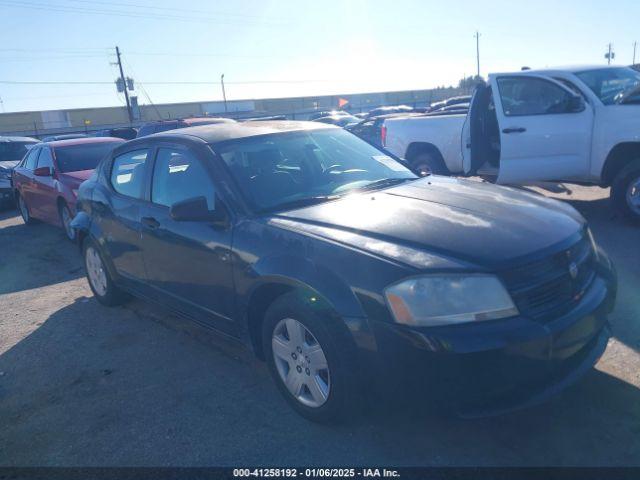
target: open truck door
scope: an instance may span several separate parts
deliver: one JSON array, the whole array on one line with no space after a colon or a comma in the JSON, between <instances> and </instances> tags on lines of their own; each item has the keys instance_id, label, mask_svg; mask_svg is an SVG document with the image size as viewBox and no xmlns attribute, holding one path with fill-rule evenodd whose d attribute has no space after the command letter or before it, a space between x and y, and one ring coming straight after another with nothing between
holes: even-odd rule
<instances>
[{"instance_id":1,"label":"open truck door","mask_svg":"<svg viewBox=\"0 0 640 480\"><path fill-rule=\"evenodd\" d=\"M491 97L491 89L489 85L482 83L478 84L472 97L469 110L463 127L461 140L462 144L463 170L466 175L475 175L487 160L483 152L484 121Z\"/></svg>"},{"instance_id":2,"label":"open truck door","mask_svg":"<svg viewBox=\"0 0 640 480\"><path fill-rule=\"evenodd\" d=\"M529 74L491 75L489 81L492 90L499 133L500 145L498 183L522 183L540 180L566 180L586 178L589 171L594 110L582 96L552 78Z\"/></svg>"}]
</instances>

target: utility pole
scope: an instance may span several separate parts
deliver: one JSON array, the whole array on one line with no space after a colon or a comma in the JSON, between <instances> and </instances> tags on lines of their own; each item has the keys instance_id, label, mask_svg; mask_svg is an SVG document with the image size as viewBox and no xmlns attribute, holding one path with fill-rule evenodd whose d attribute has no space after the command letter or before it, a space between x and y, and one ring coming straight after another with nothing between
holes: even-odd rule
<instances>
[{"instance_id":1,"label":"utility pole","mask_svg":"<svg viewBox=\"0 0 640 480\"><path fill-rule=\"evenodd\" d=\"M122 66L119 48L118 46L115 47L117 58L117 62L119 69L122 84L126 101L127 111L129 122L131 124L133 120L130 102L127 86Z\"/></svg>"},{"instance_id":2,"label":"utility pole","mask_svg":"<svg viewBox=\"0 0 640 480\"><path fill-rule=\"evenodd\" d=\"M477 30L475 35L476 41L476 47L477 67L477 77L480 77L480 64L479 45L479 40L480 34Z\"/></svg>"},{"instance_id":3,"label":"utility pole","mask_svg":"<svg viewBox=\"0 0 640 480\"><path fill-rule=\"evenodd\" d=\"M608 51L605 55L606 60L607 58L608 65L610 65L613 58L615 58L615 54L612 50L612 45L610 42L608 45Z\"/></svg>"},{"instance_id":4,"label":"utility pole","mask_svg":"<svg viewBox=\"0 0 640 480\"><path fill-rule=\"evenodd\" d=\"M225 113L228 113L227 104L226 94L225 90L224 81L224 74L222 74L221 77L221 82L223 97L224 103Z\"/></svg>"},{"instance_id":5,"label":"utility pole","mask_svg":"<svg viewBox=\"0 0 640 480\"><path fill-rule=\"evenodd\" d=\"M634 41L633 48L633 60L632 64L635 65L636 61L636 55L637 41Z\"/></svg>"}]
</instances>

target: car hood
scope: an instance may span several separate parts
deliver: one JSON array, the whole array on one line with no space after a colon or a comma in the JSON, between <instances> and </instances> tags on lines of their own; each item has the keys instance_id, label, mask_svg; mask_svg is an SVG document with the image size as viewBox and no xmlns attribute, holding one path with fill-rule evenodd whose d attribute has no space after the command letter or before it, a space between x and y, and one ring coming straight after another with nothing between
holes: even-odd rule
<instances>
[{"instance_id":1,"label":"car hood","mask_svg":"<svg viewBox=\"0 0 640 480\"><path fill-rule=\"evenodd\" d=\"M0 161L0 169L11 170L13 170L15 167L20 161L19 159L17 160L10 160Z\"/></svg>"},{"instance_id":2,"label":"car hood","mask_svg":"<svg viewBox=\"0 0 640 480\"><path fill-rule=\"evenodd\" d=\"M62 173L58 176L60 180L71 185L80 185L84 181L88 179L93 173L94 169L79 171Z\"/></svg>"},{"instance_id":3,"label":"car hood","mask_svg":"<svg viewBox=\"0 0 640 480\"><path fill-rule=\"evenodd\" d=\"M276 224L280 221L285 227L321 236L416 266L418 257L427 253L432 259L421 264L433 264L432 257L452 259L467 264L493 269L532 259L533 254L544 255L546 251L555 249L560 243L572 241L586 225L583 217L567 204L516 188L501 187L468 180L431 176L384 190L349 195L338 200L278 214L273 220Z\"/></svg>"}]
</instances>

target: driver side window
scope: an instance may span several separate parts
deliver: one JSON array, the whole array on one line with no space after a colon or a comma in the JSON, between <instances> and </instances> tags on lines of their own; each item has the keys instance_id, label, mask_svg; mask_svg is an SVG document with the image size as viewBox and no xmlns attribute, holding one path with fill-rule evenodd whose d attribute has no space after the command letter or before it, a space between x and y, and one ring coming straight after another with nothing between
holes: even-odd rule
<instances>
[{"instance_id":1,"label":"driver side window","mask_svg":"<svg viewBox=\"0 0 640 480\"><path fill-rule=\"evenodd\" d=\"M154 168L152 186L151 199L153 203L169 207L179 202L201 196L206 199L208 208L212 212L215 208L215 189L212 181L207 171L198 159L190 152L183 149L159 148Z\"/></svg>"},{"instance_id":2,"label":"driver side window","mask_svg":"<svg viewBox=\"0 0 640 480\"><path fill-rule=\"evenodd\" d=\"M522 116L567 113L571 100L571 95L560 87L548 81L533 77L502 77L497 79L504 116Z\"/></svg>"}]
</instances>

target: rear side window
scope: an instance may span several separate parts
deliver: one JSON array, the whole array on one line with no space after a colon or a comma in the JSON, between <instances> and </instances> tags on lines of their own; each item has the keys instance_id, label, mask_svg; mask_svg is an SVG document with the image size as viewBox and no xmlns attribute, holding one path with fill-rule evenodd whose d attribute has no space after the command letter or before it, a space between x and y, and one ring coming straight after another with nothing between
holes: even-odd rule
<instances>
[{"instance_id":1,"label":"rear side window","mask_svg":"<svg viewBox=\"0 0 640 480\"><path fill-rule=\"evenodd\" d=\"M29 170L34 170L36 167L38 154L40 150L40 148L33 148L35 149L30 150L24 162L24 168L25 168Z\"/></svg>"},{"instance_id":2,"label":"rear side window","mask_svg":"<svg viewBox=\"0 0 640 480\"><path fill-rule=\"evenodd\" d=\"M143 198L143 193L145 164L148 157L148 150L144 149L125 153L115 158L113 162L111 173L111 184L117 193L134 198Z\"/></svg>"},{"instance_id":3,"label":"rear side window","mask_svg":"<svg viewBox=\"0 0 640 480\"><path fill-rule=\"evenodd\" d=\"M503 110L505 116L522 116L565 113L571 99L569 93L551 82L536 77L502 77L497 79Z\"/></svg>"},{"instance_id":4,"label":"rear side window","mask_svg":"<svg viewBox=\"0 0 640 480\"><path fill-rule=\"evenodd\" d=\"M201 163L194 155L187 151L179 149L159 148L154 169L151 198L153 203L169 207L181 201L201 196L206 199L209 210L215 210L215 193L214 186L207 172Z\"/></svg>"}]
</instances>

